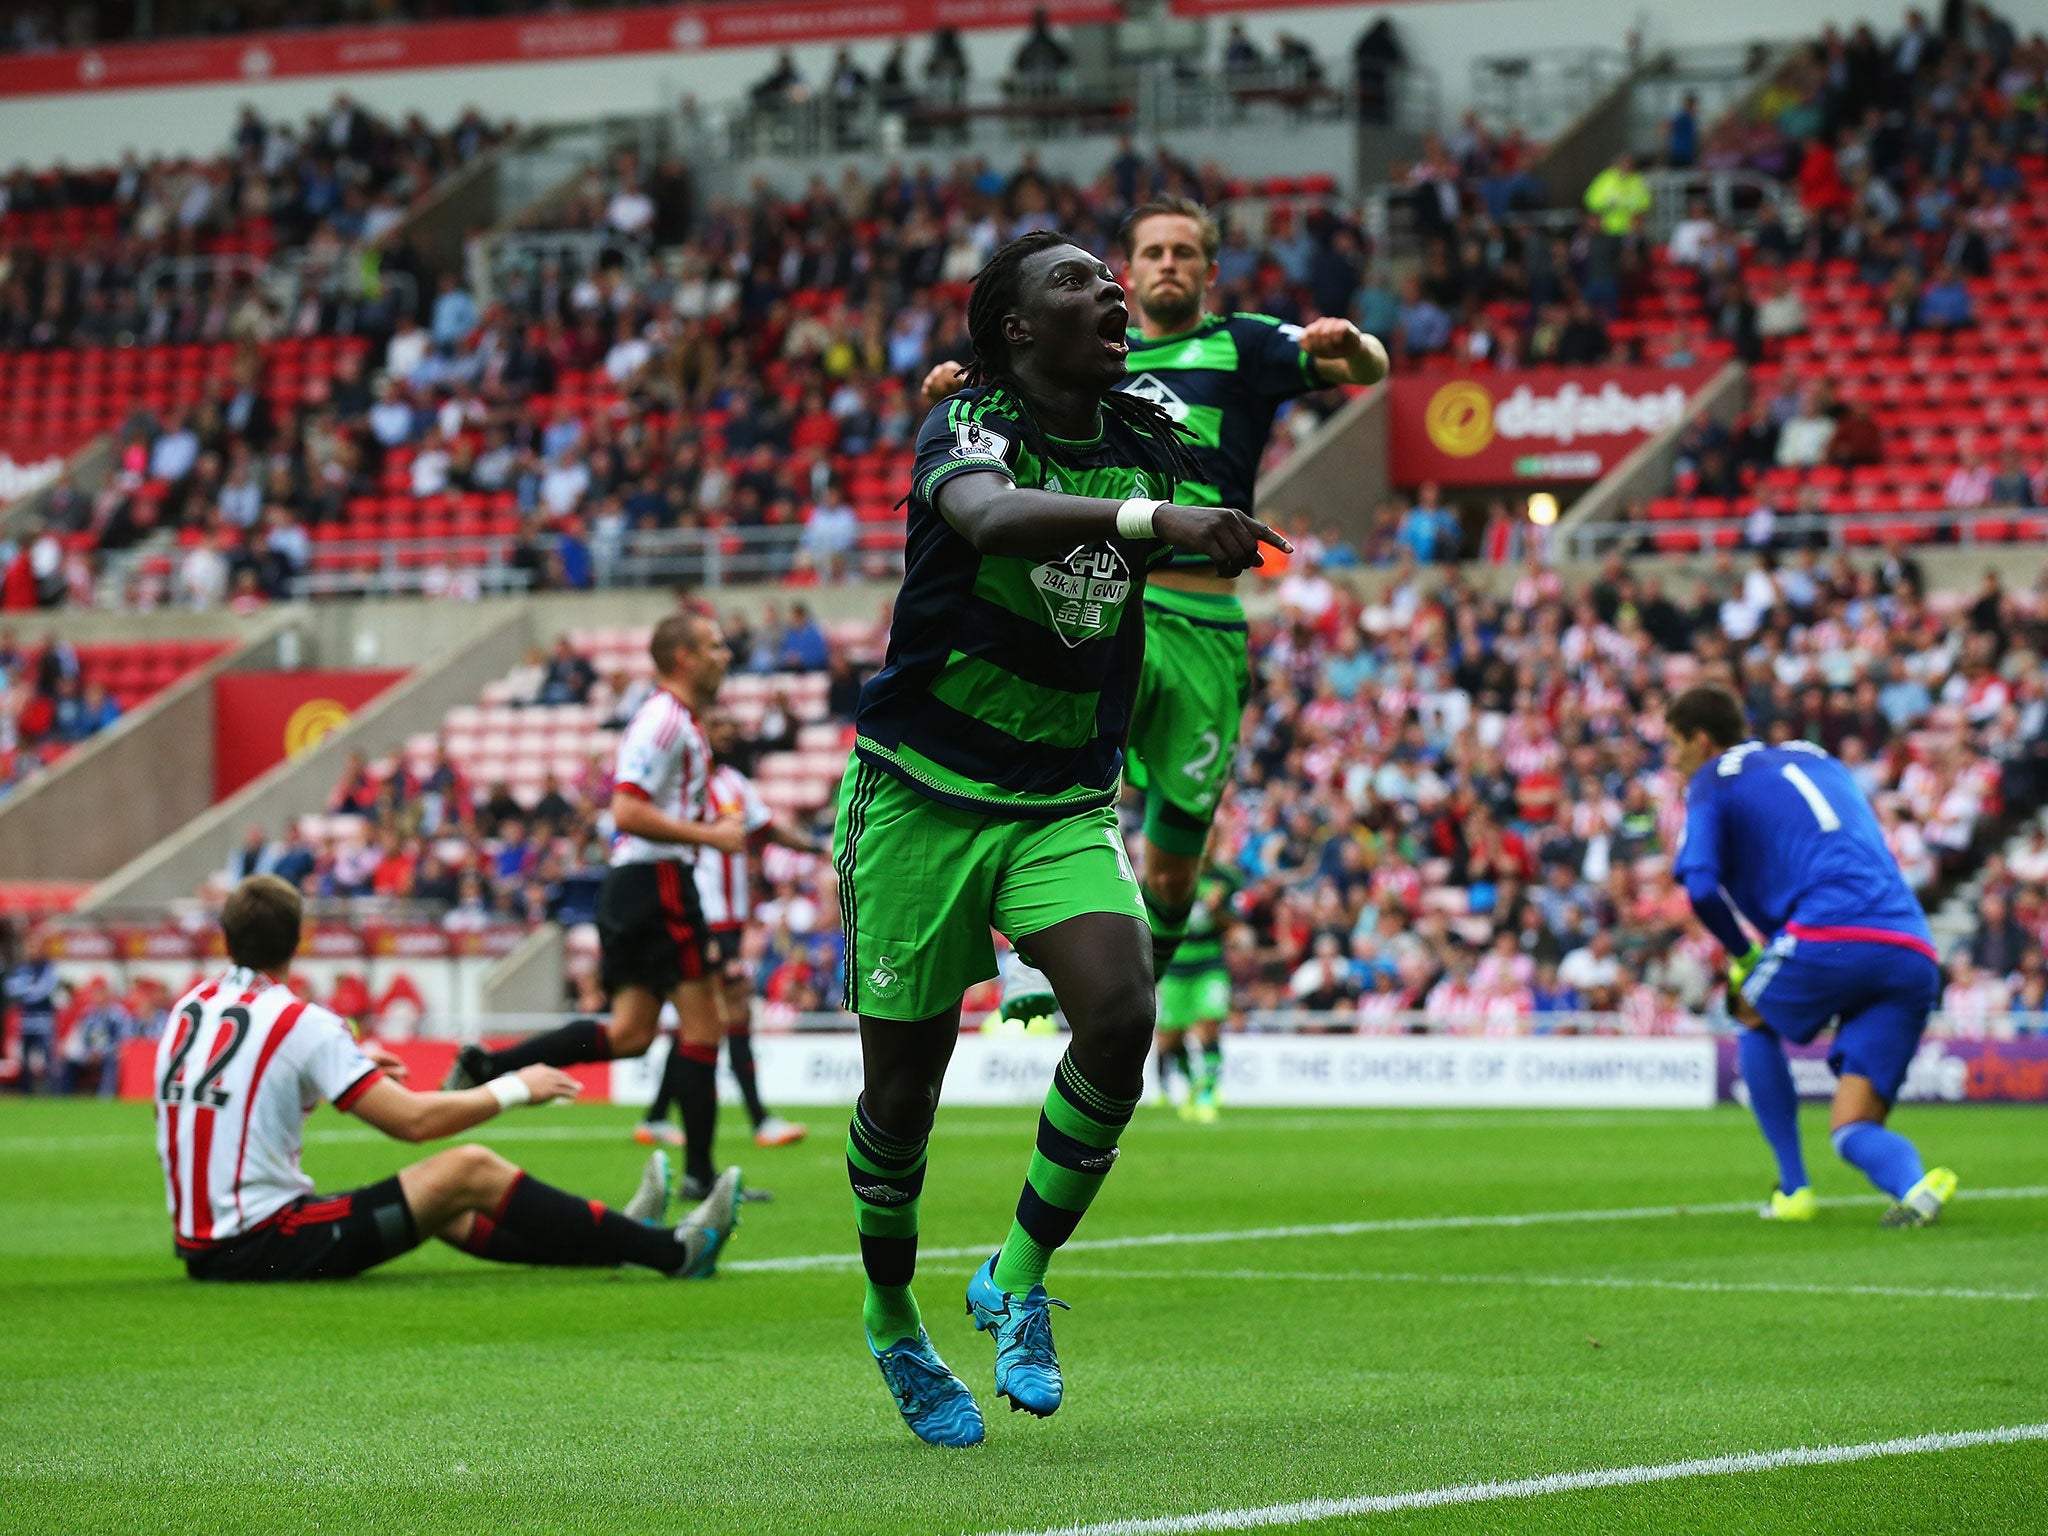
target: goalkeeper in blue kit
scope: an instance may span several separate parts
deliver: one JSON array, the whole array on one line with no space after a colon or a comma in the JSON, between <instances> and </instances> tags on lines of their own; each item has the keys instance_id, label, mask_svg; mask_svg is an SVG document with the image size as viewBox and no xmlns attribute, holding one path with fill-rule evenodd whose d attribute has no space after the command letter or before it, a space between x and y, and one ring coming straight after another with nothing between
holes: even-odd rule
<instances>
[{"instance_id":1,"label":"goalkeeper in blue kit","mask_svg":"<svg viewBox=\"0 0 2048 1536\"><path fill-rule=\"evenodd\" d=\"M1744 1025L1738 1056L1754 1114L1779 1164L1779 1183L1762 1215L1781 1220L1811 1220L1815 1207L1797 1131L1797 1099L1784 1042L1806 1044L1833 1023L1834 1041L1828 1060L1838 1080L1830 1122L1834 1149L1895 1201L1881 1219L1886 1226L1922 1226L1936 1222L1958 1183L1953 1171L1925 1168L1913 1143L1884 1124L1940 994L1941 977L1930 927L1859 786L1839 761L1804 741L1770 747L1749 738L1741 704L1731 690L1711 684L1686 689L1667 709L1674 766L1687 780L1685 830L1674 869L1700 919L1728 951L1730 1009Z\"/></svg>"}]
</instances>

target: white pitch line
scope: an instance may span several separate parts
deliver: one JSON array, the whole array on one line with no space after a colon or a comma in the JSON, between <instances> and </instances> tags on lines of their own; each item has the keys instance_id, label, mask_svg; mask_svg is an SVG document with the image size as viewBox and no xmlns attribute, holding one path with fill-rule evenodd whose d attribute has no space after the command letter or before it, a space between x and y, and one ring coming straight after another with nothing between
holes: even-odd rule
<instances>
[{"instance_id":1,"label":"white pitch line","mask_svg":"<svg viewBox=\"0 0 2048 1536\"><path fill-rule=\"evenodd\" d=\"M1063 1254L1281 1239L1352 1236L1378 1233L1499 1228L1662 1219L1755 1212L1755 1201L1742 1201L1552 1212L1457 1215L1139 1235L1069 1241L1060 1250ZM725 1271L791 1271L858 1266L859 1254L840 1252L747 1260L720 1265ZM2048 1185L1965 1191L1965 1200L2032 1199L2048 1197ZM985 1257L990 1250L985 1244L959 1247L921 1247L920 1259ZM1882 1201L1878 1196L1820 1196L1821 1206L1862 1206Z\"/></svg>"},{"instance_id":2,"label":"white pitch line","mask_svg":"<svg viewBox=\"0 0 2048 1536\"><path fill-rule=\"evenodd\" d=\"M1832 1285L1785 1282L1742 1282L1597 1275L1581 1276L1385 1272L1377 1271L1277 1271L1257 1269L1109 1270L1061 1267L1063 1277L1142 1281L1294 1282L1611 1289L1715 1293L1752 1293L1943 1300L2030 1302L2048 1300L2048 1292L1939 1287L1922 1288L1873 1285Z\"/></svg>"},{"instance_id":3,"label":"white pitch line","mask_svg":"<svg viewBox=\"0 0 2048 1536\"><path fill-rule=\"evenodd\" d=\"M1267 1506L1214 1510L1198 1514L1060 1526L1029 1533L1009 1532L1001 1536L1194 1536L1205 1533L1289 1527L1347 1517L1546 1496L1554 1494L1716 1476L1858 1462L1873 1459L2048 1440L2048 1422L1982 1430L1933 1434L1841 1446L1802 1447L1572 1473L1558 1473L1515 1481L1474 1483L1396 1494L1311 1499Z\"/></svg>"}]
</instances>

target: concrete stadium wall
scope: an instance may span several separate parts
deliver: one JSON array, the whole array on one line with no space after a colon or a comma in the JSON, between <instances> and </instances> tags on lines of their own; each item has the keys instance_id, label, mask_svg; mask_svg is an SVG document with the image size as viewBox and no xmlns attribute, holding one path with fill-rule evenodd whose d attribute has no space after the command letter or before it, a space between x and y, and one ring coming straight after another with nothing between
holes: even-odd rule
<instances>
[{"instance_id":1,"label":"concrete stadium wall","mask_svg":"<svg viewBox=\"0 0 2048 1536\"><path fill-rule=\"evenodd\" d=\"M274 616L231 651L192 673L0 801L0 875L17 880L96 880L137 858L208 808L214 787L214 679L226 673L275 665L279 639L290 621Z\"/></svg>"},{"instance_id":2,"label":"concrete stadium wall","mask_svg":"<svg viewBox=\"0 0 2048 1536\"><path fill-rule=\"evenodd\" d=\"M116 160L125 150L178 154L214 153L226 144L238 106L247 100L264 113L295 118L326 107L337 89L345 89L377 112L398 115L419 111L441 121L471 104L491 115L529 122L580 121L600 102L608 113L667 112L687 96L708 104L734 101L772 66L773 49L745 48L700 53L320 77L211 88L177 88L0 100L0 138L11 162L91 164ZM1469 104L1473 55L1621 46L1630 32L1641 32L1645 47L1782 39L1815 33L1829 20L1845 25L1867 17L1888 35L1901 19L1898 6L1861 3L1845 8L1818 0L1733 0L1652 8L1636 0L1438 0L1428 5L1285 7L1251 12L1244 18L1254 38L1268 43L1280 29L1302 36L1342 75L1359 34L1380 17L1391 19L1412 61L1439 76L1444 122L1454 122ZM1004 74L1023 34L1013 29L966 33L963 40L977 79ZM796 47L799 66L814 83L821 79L836 43ZM882 39L854 43L855 56L872 65L888 46ZM1224 28L1219 18L1207 27L1209 52L1219 50ZM922 40L912 40L912 61L922 62Z\"/></svg>"},{"instance_id":3,"label":"concrete stadium wall","mask_svg":"<svg viewBox=\"0 0 2048 1536\"><path fill-rule=\"evenodd\" d=\"M1740 364L1730 362L1691 397L1678 421L1638 446L1589 491L1578 499L1559 522L1557 530L1561 537L1577 526L1618 520L1629 503L1666 493L1675 470L1679 444L1688 424L1704 413L1727 425L1739 415L1747 399L1747 370Z\"/></svg>"},{"instance_id":4,"label":"concrete stadium wall","mask_svg":"<svg viewBox=\"0 0 2048 1536\"><path fill-rule=\"evenodd\" d=\"M394 750L411 734L435 728L449 709L475 700L484 684L501 676L521 659L531 634L524 613L505 610L496 623L432 661L358 713L312 749L273 768L227 800L202 811L180 831L118 869L90 891L80 910L107 915L132 907L154 907L191 896L210 874L223 867L243 828L253 821L274 832L292 817L322 810L348 753L357 747L372 755ZM203 779L210 796L211 763Z\"/></svg>"},{"instance_id":5,"label":"concrete stadium wall","mask_svg":"<svg viewBox=\"0 0 2048 1536\"><path fill-rule=\"evenodd\" d=\"M566 938L562 927L550 922L530 932L519 946L498 961L479 984L479 1010L486 1014L554 1013L563 1007L566 966Z\"/></svg>"},{"instance_id":6,"label":"concrete stadium wall","mask_svg":"<svg viewBox=\"0 0 2048 1536\"><path fill-rule=\"evenodd\" d=\"M1377 387L1348 401L1321 429L1257 487L1259 514L1268 522L1306 515L1317 528L1333 522L1355 541L1363 540L1371 529L1380 502L1387 496L1390 484L1388 441L1389 413L1387 388Z\"/></svg>"}]
</instances>

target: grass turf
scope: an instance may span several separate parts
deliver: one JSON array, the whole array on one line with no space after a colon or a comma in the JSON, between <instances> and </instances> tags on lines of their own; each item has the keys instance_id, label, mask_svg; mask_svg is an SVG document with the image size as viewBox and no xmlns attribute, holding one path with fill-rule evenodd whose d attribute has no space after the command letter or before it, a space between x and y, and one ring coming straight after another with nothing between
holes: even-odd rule
<instances>
[{"instance_id":1,"label":"grass turf","mask_svg":"<svg viewBox=\"0 0 2048 1536\"><path fill-rule=\"evenodd\" d=\"M1881 1232L1876 1201L1828 1206L1813 1226L1775 1227L1738 1212L1072 1250L1053 1269L1068 1406L1046 1422L1007 1413L988 1387L989 1344L969 1329L959 1296L974 1257L928 1259L919 1285L934 1342L983 1398L990 1441L970 1453L923 1449L899 1424L861 1344L857 1269L731 1270L710 1284L677 1285L640 1272L529 1270L484 1265L436 1245L350 1284L215 1288L187 1283L173 1260L144 1107L8 1100L0 1110L0 1530L45 1532L986 1532L1250 1506L2047 1421L2048 1198L1970 1199L1970 1191L2038 1183L2048 1112L2001 1106L1906 1111L1899 1126L1966 1180L1948 1220L1933 1231ZM1234 1111L1210 1128L1144 1110L1081 1239L1373 1220L1729 1202L1765 1188L1769 1162L1745 1114ZM1332 1520L1309 1532L2004 1532L2048 1529L2048 1446L2039 1442ZM944 1112L923 1207L928 1248L993 1244L1006 1229L1032 1131L1028 1112ZM838 1116L820 1114L808 1143L744 1159L778 1201L749 1209L735 1263L852 1249ZM623 1110L592 1106L511 1116L480 1134L541 1178L618 1202L641 1162ZM324 1110L312 1122L305 1159L324 1191L375 1180L409 1160L408 1151ZM1823 1196L1867 1192L1830 1156L1809 1110L1809 1151ZM1580 1286L1586 1278L1829 1288L1812 1292ZM1851 1286L2010 1293L1996 1298L1852 1293Z\"/></svg>"}]
</instances>

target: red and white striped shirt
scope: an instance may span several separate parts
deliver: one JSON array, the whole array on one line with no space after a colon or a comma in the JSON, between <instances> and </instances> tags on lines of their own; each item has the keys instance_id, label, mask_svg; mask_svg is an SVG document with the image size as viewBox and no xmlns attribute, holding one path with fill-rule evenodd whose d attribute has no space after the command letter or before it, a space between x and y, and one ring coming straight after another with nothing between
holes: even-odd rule
<instances>
[{"instance_id":1,"label":"red and white striped shirt","mask_svg":"<svg viewBox=\"0 0 2048 1536\"><path fill-rule=\"evenodd\" d=\"M711 764L710 751L692 711L673 693L659 686L635 713L619 742L615 775L616 789L645 799L671 818L688 822L703 821ZM612 866L672 862L695 863L698 845L656 842L624 834L615 834L609 861Z\"/></svg>"},{"instance_id":2,"label":"red and white striped shirt","mask_svg":"<svg viewBox=\"0 0 2048 1536\"><path fill-rule=\"evenodd\" d=\"M709 927L728 927L744 924L752 917L748 853L727 854L706 845L699 850L695 871L701 907ZM736 815L742 816L749 835L768 827L774 816L755 785L731 765L717 765L711 772L707 792L707 819L715 821Z\"/></svg>"},{"instance_id":3,"label":"red and white striped shirt","mask_svg":"<svg viewBox=\"0 0 2048 1536\"><path fill-rule=\"evenodd\" d=\"M382 1077L382 1071L362 1052L343 1020L261 973L236 966L187 993L172 1010L158 1044L154 1073L158 1147L176 1239L183 1248L202 1247L245 1234L315 1187L298 1165L305 1117L323 1099L346 1111Z\"/></svg>"}]
</instances>

